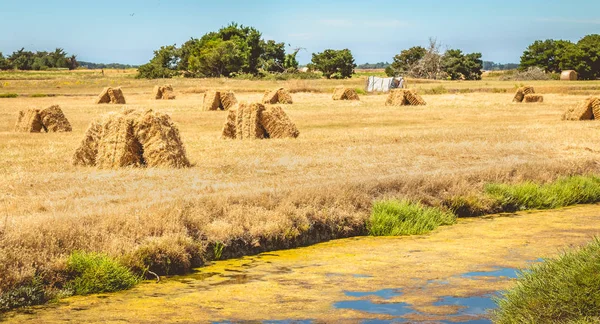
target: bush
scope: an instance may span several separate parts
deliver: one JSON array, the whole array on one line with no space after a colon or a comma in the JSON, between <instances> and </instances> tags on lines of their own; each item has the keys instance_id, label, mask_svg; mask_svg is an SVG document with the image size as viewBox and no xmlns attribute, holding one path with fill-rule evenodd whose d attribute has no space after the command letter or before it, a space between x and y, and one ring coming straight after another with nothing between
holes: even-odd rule
<instances>
[{"instance_id":1,"label":"bush","mask_svg":"<svg viewBox=\"0 0 600 324\"><path fill-rule=\"evenodd\" d=\"M547 209L562 207L576 204L580 204L600 202L600 178L593 176L573 176L575 177L562 178L552 183L543 185L527 182L520 184L509 185L505 184L490 184L485 187L485 191L493 199L498 201L501 206L506 210Z\"/></svg>"},{"instance_id":2,"label":"bush","mask_svg":"<svg viewBox=\"0 0 600 324\"><path fill-rule=\"evenodd\" d=\"M567 252L555 259L549 259L542 263L534 265L527 271L521 273L517 281L516 287L504 293L501 298L495 300L499 307L494 313L495 322L500 323L598 323L600 319L600 240L596 237L590 244L577 250Z\"/></svg>"},{"instance_id":3,"label":"bush","mask_svg":"<svg viewBox=\"0 0 600 324\"><path fill-rule=\"evenodd\" d=\"M129 269L122 265L114 259L104 254L75 251L70 256L67 261L67 271L72 279L67 283L66 287L74 292L74 294L83 295L94 293L109 292L122 290L130 288L139 282L140 278L131 273Z\"/></svg>"},{"instance_id":4,"label":"bush","mask_svg":"<svg viewBox=\"0 0 600 324\"><path fill-rule=\"evenodd\" d=\"M28 306L39 305L44 303L48 300L45 291L41 278L35 277L29 283L4 293L0 295L0 312L6 311L14 308Z\"/></svg>"},{"instance_id":5,"label":"bush","mask_svg":"<svg viewBox=\"0 0 600 324\"><path fill-rule=\"evenodd\" d=\"M193 267L202 265L203 261L200 257L202 251L201 247L190 238L175 236L167 236L150 239L142 245L133 253L125 258L125 263L136 272L145 274L148 270L160 275L184 274L190 271Z\"/></svg>"},{"instance_id":6,"label":"bush","mask_svg":"<svg viewBox=\"0 0 600 324\"><path fill-rule=\"evenodd\" d=\"M347 49L339 50L328 49L321 53L313 53L311 63L307 66L312 70L320 70L327 79L338 79L351 78L352 74L354 74L354 69L356 66L351 51Z\"/></svg>"},{"instance_id":7,"label":"bush","mask_svg":"<svg viewBox=\"0 0 600 324\"><path fill-rule=\"evenodd\" d=\"M407 200L385 200L374 203L371 215L367 225L367 228L370 235L379 236L391 236L406 235L425 234L442 225L447 225L454 224L456 220L455 214L433 207L426 207L418 203L413 203Z\"/></svg>"},{"instance_id":8,"label":"bush","mask_svg":"<svg viewBox=\"0 0 600 324\"><path fill-rule=\"evenodd\" d=\"M14 98L18 97L18 94L14 93L2 93L4 94L0 94L0 98Z\"/></svg>"},{"instance_id":9,"label":"bush","mask_svg":"<svg viewBox=\"0 0 600 324\"><path fill-rule=\"evenodd\" d=\"M542 80L550 80L550 76L544 72L544 70L538 67L531 67L524 71L518 71L514 73L507 73L500 78L501 81L521 81Z\"/></svg>"}]
</instances>

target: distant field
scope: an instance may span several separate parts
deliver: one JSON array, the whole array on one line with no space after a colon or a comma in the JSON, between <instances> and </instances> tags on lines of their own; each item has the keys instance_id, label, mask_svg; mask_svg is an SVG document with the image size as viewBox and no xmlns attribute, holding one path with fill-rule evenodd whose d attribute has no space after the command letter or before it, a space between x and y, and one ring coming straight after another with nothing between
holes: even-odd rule
<instances>
[{"instance_id":1,"label":"distant field","mask_svg":"<svg viewBox=\"0 0 600 324\"><path fill-rule=\"evenodd\" d=\"M600 94L600 82L529 82L546 97L543 104L512 104L511 99L516 83L497 81L452 82L408 80L422 93L435 90L439 95L423 94L427 107L385 107L386 95L364 95L360 101L332 101L330 92L338 83L359 89L364 83L364 76L342 81L334 80L251 81L219 79L135 80L132 71L107 71L104 78L95 71L32 73L0 73L0 93L18 93L21 97L0 99L0 253L0 291L24 281L36 272L52 273L74 249L101 251L117 257L124 257L155 241L172 242L177 247L195 242L205 249L211 243L282 247L317 224L326 224L332 228L330 236L348 235L369 216L371 200L383 197L405 197L429 203L454 195L467 195L490 181L510 182L525 179L547 181L562 175L599 171L596 162L600 151L600 122L566 122L559 120L563 111L591 94ZM103 170L71 166L70 159L91 120L106 112L120 110L120 105L92 105L93 97L106 85L122 86L129 105L155 109L170 113L178 125L193 167L181 170L161 169L137 169ZM259 101L264 90L283 85L293 91L294 104L284 107L301 132L299 139L239 141L218 139L227 113L201 111L202 93L208 89L233 89L239 100ZM18 111L30 107L44 107L58 103L73 126L73 132L62 134L29 134L12 132ZM152 86L162 83L173 83L177 96L175 101L149 100ZM33 94L53 94L57 97L28 97ZM443 89L466 93L444 93Z\"/></svg>"}]
</instances>

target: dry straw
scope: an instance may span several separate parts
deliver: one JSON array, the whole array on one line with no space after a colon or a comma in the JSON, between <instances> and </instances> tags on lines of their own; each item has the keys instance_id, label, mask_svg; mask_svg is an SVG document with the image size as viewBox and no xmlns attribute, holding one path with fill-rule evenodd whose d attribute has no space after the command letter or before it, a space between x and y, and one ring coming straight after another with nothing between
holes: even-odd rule
<instances>
[{"instance_id":1,"label":"dry straw","mask_svg":"<svg viewBox=\"0 0 600 324\"><path fill-rule=\"evenodd\" d=\"M283 88L278 88L271 91L266 91L263 97L262 103L266 104L292 104L293 102L292 98L289 92L287 91Z\"/></svg>"},{"instance_id":2,"label":"dry straw","mask_svg":"<svg viewBox=\"0 0 600 324\"><path fill-rule=\"evenodd\" d=\"M102 132L102 124L101 120L95 120L90 123L88 128L85 133L84 137L79 146L76 150L73 157L72 161L73 165L78 166L92 166L96 165L96 160L98 152L98 144L100 140Z\"/></svg>"},{"instance_id":3,"label":"dry straw","mask_svg":"<svg viewBox=\"0 0 600 324\"><path fill-rule=\"evenodd\" d=\"M543 96L538 94L528 94L524 96L524 101L527 103L542 103L543 101Z\"/></svg>"},{"instance_id":4,"label":"dry straw","mask_svg":"<svg viewBox=\"0 0 600 324\"><path fill-rule=\"evenodd\" d=\"M238 104L238 102L235 96L235 94L231 91L227 91L229 92L220 92L220 99L221 103L220 107L225 110L228 110L232 108Z\"/></svg>"},{"instance_id":5,"label":"dry straw","mask_svg":"<svg viewBox=\"0 0 600 324\"><path fill-rule=\"evenodd\" d=\"M359 100L358 94L357 94L355 90L350 88L346 88L342 86L343 87L336 87L332 96L333 100Z\"/></svg>"},{"instance_id":6,"label":"dry straw","mask_svg":"<svg viewBox=\"0 0 600 324\"><path fill-rule=\"evenodd\" d=\"M567 109L561 118L564 120L591 120L595 119L600 118L600 99L596 97L590 97L583 102ZM598 114L595 114L595 111L598 111Z\"/></svg>"},{"instance_id":7,"label":"dry straw","mask_svg":"<svg viewBox=\"0 0 600 324\"><path fill-rule=\"evenodd\" d=\"M282 108L277 106L266 108L262 113L262 125L268 135L269 138L296 138L299 136L299 132L296 126L289 118Z\"/></svg>"},{"instance_id":8,"label":"dry straw","mask_svg":"<svg viewBox=\"0 0 600 324\"><path fill-rule=\"evenodd\" d=\"M236 135L236 127L237 113L237 109L235 108L229 110L226 122L222 130L222 138L226 138L235 139Z\"/></svg>"},{"instance_id":9,"label":"dry straw","mask_svg":"<svg viewBox=\"0 0 600 324\"><path fill-rule=\"evenodd\" d=\"M386 106L393 106L414 105L426 105L426 102L414 90L406 89L397 89L390 91L385 103Z\"/></svg>"},{"instance_id":10,"label":"dry straw","mask_svg":"<svg viewBox=\"0 0 600 324\"><path fill-rule=\"evenodd\" d=\"M513 99L513 103L514 102L520 103L524 101L525 95L534 94L535 92L533 87L531 86L525 86L518 88Z\"/></svg>"},{"instance_id":11,"label":"dry straw","mask_svg":"<svg viewBox=\"0 0 600 324\"><path fill-rule=\"evenodd\" d=\"M40 118L44 129L48 132L71 132L73 128L58 105L54 105L40 111Z\"/></svg>"},{"instance_id":12,"label":"dry straw","mask_svg":"<svg viewBox=\"0 0 600 324\"><path fill-rule=\"evenodd\" d=\"M107 103L116 104L124 104L127 102L126 101L121 88L120 87L116 88L107 87L102 90L102 91L98 96L95 101L96 104L103 104Z\"/></svg>"},{"instance_id":13,"label":"dry straw","mask_svg":"<svg viewBox=\"0 0 600 324\"><path fill-rule=\"evenodd\" d=\"M132 166L140 166L143 164L142 155L142 146L136 138L134 131L134 120L130 116L120 113L109 113L103 121L102 131L98 147L98 151L96 159L96 165L100 168L114 168Z\"/></svg>"},{"instance_id":14,"label":"dry straw","mask_svg":"<svg viewBox=\"0 0 600 324\"><path fill-rule=\"evenodd\" d=\"M154 99L159 100L163 99L166 100L171 100L176 98L176 97L173 92L173 86L169 84L164 84L166 85L160 86L156 85L153 89L152 96Z\"/></svg>"},{"instance_id":15,"label":"dry straw","mask_svg":"<svg viewBox=\"0 0 600 324\"><path fill-rule=\"evenodd\" d=\"M15 132L41 132L43 126L38 109L29 109L20 111L17 121L15 125Z\"/></svg>"},{"instance_id":16,"label":"dry straw","mask_svg":"<svg viewBox=\"0 0 600 324\"><path fill-rule=\"evenodd\" d=\"M239 139L274 138L295 138L299 136L299 132L295 124L289 118L285 112L280 106L276 106L265 108L265 106L259 103L247 103L243 102L235 109L229 110L226 122L222 130L222 138Z\"/></svg>"},{"instance_id":17,"label":"dry straw","mask_svg":"<svg viewBox=\"0 0 600 324\"><path fill-rule=\"evenodd\" d=\"M149 110L135 121L135 136L143 148L143 160L147 166L158 167L172 167L176 168L189 167L190 163L188 159L177 127L172 121L169 115Z\"/></svg>"},{"instance_id":18,"label":"dry straw","mask_svg":"<svg viewBox=\"0 0 600 324\"><path fill-rule=\"evenodd\" d=\"M217 91L208 91L204 93L203 102L203 110L206 111L212 111L220 109L221 104L220 101L220 93Z\"/></svg>"},{"instance_id":19,"label":"dry straw","mask_svg":"<svg viewBox=\"0 0 600 324\"><path fill-rule=\"evenodd\" d=\"M257 103L242 103L237 107L236 124L236 139L258 139L266 137L265 130L261 124L262 114L265 108L264 105Z\"/></svg>"}]
</instances>

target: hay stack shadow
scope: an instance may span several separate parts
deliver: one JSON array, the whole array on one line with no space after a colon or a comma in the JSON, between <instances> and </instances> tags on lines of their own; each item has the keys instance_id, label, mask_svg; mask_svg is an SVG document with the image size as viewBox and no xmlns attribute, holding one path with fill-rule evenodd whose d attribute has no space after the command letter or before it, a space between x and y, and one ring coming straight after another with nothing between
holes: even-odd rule
<instances>
[{"instance_id":1,"label":"hay stack shadow","mask_svg":"<svg viewBox=\"0 0 600 324\"><path fill-rule=\"evenodd\" d=\"M396 90L391 90L385 103L385 106L395 106L416 105L426 105L426 103L421 96L417 94L415 90L407 89L394 89Z\"/></svg>"},{"instance_id":2,"label":"hay stack shadow","mask_svg":"<svg viewBox=\"0 0 600 324\"><path fill-rule=\"evenodd\" d=\"M562 116L562 120L591 120L600 119L600 98L596 97L590 97L583 102L576 105L572 107L568 108Z\"/></svg>"},{"instance_id":3,"label":"hay stack shadow","mask_svg":"<svg viewBox=\"0 0 600 324\"><path fill-rule=\"evenodd\" d=\"M238 102L235 95L232 91L215 91L211 90L205 92L203 98L203 110L205 111L224 110L228 110L236 106Z\"/></svg>"},{"instance_id":4,"label":"hay stack shadow","mask_svg":"<svg viewBox=\"0 0 600 324\"><path fill-rule=\"evenodd\" d=\"M127 104L121 88L119 87L115 88L109 87L105 87L95 100L95 104Z\"/></svg>"},{"instance_id":5,"label":"hay stack shadow","mask_svg":"<svg viewBox=\"0 0 600 324\"><path fill-rule=\"evenodd\" d=\"M290 93L283 88L278 88L271 91L266 91L263 97L262 103L265 104L292 104L293 102L292 98Z\"/></svg>"},{"instance_id":6,"label":"hay stack shadow","mask_svg":"<svg viewBox=\"0 0 600 324\"><path fill-rule=\"evenodd\" d=\"M514 96L513 101L513 102L520 103L524 101L526 95L530 95L535 93L534 87L530 86L524 86L519 88L518 88Z\"/></svg>"},{"instance_id":7,"label":"hay stack shadow","mask_svg":"<svg viewBox=\"0 0 600 324\"><path fill-rule=\"evenodd\" d=\"M21 110L14 128L16 132L41 132L42 130L46 132L72 132L72 127L59 106L57 104L41 110L35 109Z\"/></svg>"},{"instance_id":8,"label":"hay stack shadow","mask_svg":"<svg viewBox=\"0 0 600 324\"><path fill-rule=\"evenodd\" d=\"M174 93L173 94L173 89L172 85L168 84L167 84L160 86L156 85L153 89L153 93L152 95L153 99L160 100L174 100L176 97Z\"/></svg>"},{"instance_id":9,"label":"hay stack shadow","mask_svg":"<svg viewBox=\"0 0 600 324\"><path fill-rule=\"evenodd\" d=\"M177 126L173 123L169 115L151 110L131 109L123 109L122 111L109 113L92 122L88 128L80 145L73 155L72 163L76 166L96 166L100 168L139 167L166 167L181 168L190 166Z\"/></svg>"},{"instance_id":10,"label":"hay stack shadow","mask_svg":"<svg viewBox=\"0 0 600 324\"><path fill-rule=\"evenodd\" d=\"M236 109L230 109L228 114L227 119L222 131L222 138L239 139L253 139L276 138L298 138L299 132L295 124L289 118L283 109L279 106L267 107L259 103L247 103L243 102Z\"/></svg>"},{"instance_id":11,"label":"hay stack shadow","mask_svg":"<svg viewBox=\"0 0 600 324\"><path fill-rule=\"evenodd\" d=\"M358 95L354 89L348 88L341 86L338 87L336 87L332 96L333 101L334 100L360 100Z\"/></svg>"}]
</instances>

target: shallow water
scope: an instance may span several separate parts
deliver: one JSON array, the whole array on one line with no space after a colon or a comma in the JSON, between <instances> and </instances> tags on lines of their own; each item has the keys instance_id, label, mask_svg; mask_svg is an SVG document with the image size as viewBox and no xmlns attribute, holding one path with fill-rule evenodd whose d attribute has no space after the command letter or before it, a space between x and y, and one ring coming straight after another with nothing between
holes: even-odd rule
<instances>
[{"instance_id":1,"label":"shallow water","mask_svg":"<svg viewBox=\"0 0 600 324\"><path fill-rule=\"evenodd\" d=\"M148 281L130 290L116 293L66 298L56 304L31 308L24 312L8 314L8 322L64 323L69 322L180 322L236 323L243 320L266 323L309 323L332 322L395 323L410 322L449 323L489 323L489 310L495 306L490 297L514 285L517 269L525 268L543 258L555 256L562 248L584 244L600 232L600 206L592 205L552 211L534 212L459 220L457 225L440 228L430 235L386 238L362 237L332 241L308 247L216 262L189 275L165 278L159 283Z\"/></svg>"}]
</instances>

